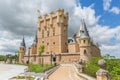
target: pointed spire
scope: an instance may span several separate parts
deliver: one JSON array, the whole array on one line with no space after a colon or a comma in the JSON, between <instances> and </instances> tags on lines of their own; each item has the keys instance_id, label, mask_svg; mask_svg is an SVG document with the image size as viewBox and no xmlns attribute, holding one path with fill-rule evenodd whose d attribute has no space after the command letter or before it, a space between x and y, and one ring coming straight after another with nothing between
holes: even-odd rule
<instances>
[{"instance_id":1,"label":"pointed spire","mask_svg":"<svg viewBox=\"0 0 120 80\"><path fill-rule=\"evenodd\" d=\"M84 19L82 19L81 22L80 29L77 36L81 38L89 38L89 34L87 29L86 26Z\"/></svg>"},{"instance_id":2,"label":"pointed spire","mask_svg":"<svg viewBox=\"0 0 120 80\"><path fill-rule=\"evenodd\" d=\"M38 42L37 37L37 33L36 33L34 41L36 44Z\"/></svg>"},{"instance_id":3,"label":"pointed spire","mask_svg":"<svg viewBox=\"0 0 120 80\"><path fill-rule=\"evenodd\" d=\"M24 35L21 43L21 47L26 47L24 37Z\"/></svg>"}]
</instances>

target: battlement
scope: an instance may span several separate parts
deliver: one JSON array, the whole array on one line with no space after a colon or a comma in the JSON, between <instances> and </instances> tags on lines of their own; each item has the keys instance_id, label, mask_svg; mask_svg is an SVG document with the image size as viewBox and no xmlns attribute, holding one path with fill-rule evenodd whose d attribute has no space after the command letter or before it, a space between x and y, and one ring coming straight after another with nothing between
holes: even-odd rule
<instances>
[{"instance_id":1,"label":"battlement","mask_svg":"<svg viewBox=\"0 0 120 80\"><path fill-rule=\"evenodd\" d=\"M52 25L53 23L53 19L56 18L57 18L57 23L64 23L64 21L68 21L68 14L69 16L68 12L64 12L64 9L60 9L60 8L55 12L51 11L49 15L47 14L42 15L44 16L39 16L38 19L39 24L43 22L44 22L44 25L46 25L46 22L49 21L49 24Z\"/></svg>"}]
</instances>

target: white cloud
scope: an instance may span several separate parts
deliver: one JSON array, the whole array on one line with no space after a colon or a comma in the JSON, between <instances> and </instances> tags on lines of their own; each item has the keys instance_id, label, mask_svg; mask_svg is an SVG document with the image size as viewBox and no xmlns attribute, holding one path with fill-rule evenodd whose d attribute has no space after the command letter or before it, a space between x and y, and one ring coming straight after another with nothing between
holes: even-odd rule
<instances>
[{"instance_id":1,"label":"white cloud","mask_svg":"<svg viewBox=\"0 0 120 80\"><path fill-rule=\"evenodd\" d=\"M112 0L103 0L103 6L104 10L109 10L111 3Z\"/></svg>"},{"instance_id":2,"label":"white cloud","mask_svg":"<svg viewBox=\"0 0 120 80\"><path fill-rule=\"evenodd\" d=\"M120 9L117 7L112 7L109 11L115 14L120 14Z\"/></svg>"},{"instance_id":3,"label":"white cloud","mask_svg":"<svg viewBox=\"0 0 120 80\"><path fill-rule=\"evenodd\" d=\"M116 58L120 58L120 52L119 47L120 49L120 44L118 43L114 45L104 45L104 43L101 47L102 51L100 52L104 53L102 55L106 54L110 54L111 56L115 56Z\"/></svg>"},{"instance_id":4,"label":"white cloud","mask_svg":"<svg viewBox=\"0 0 120 80\"><path fill-rule=\"evenodd\" d=\"M112 0L103 0L103 9L106 11L108 11L115 14L120 14L120 8L113 6L115 7L110 8Z\"/></svg>"}]
</instances>

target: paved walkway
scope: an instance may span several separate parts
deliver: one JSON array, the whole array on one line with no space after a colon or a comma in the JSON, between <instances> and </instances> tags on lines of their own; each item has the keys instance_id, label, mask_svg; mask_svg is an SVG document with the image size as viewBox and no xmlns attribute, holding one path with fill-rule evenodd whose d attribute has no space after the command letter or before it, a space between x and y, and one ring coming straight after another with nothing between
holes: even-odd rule
<instances>
[{"instance_id":1,"label":"paved walkway","mask_svg":"<svg viewBox=\"0 0 120 80\"><path fill-rule=\"evenodd\" d=\"M6 64L0 64L0 80L7 80L12 77L19 75L21 73L23 73L25 68L27 68L27 67L22 65L18 65Z\"/></svg>"},{"instance_id":2,"label":"paved walkway","mask_svg":"<svg viewBox=\"0 0 120 80\"><path fill-rule=\"evenodd\" d=\"M48 77L48 80L86 80L84 78L80 77L77 75L73 65L71 64L64 64L62 65L52 74Z\"/></svg>"}]
</instances>

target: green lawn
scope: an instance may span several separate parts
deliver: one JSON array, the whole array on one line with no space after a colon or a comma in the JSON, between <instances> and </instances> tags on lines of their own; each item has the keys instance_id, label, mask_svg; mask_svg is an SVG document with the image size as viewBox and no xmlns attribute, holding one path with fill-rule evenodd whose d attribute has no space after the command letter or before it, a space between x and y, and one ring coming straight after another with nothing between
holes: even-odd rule
<instances>
[{"instance_id":1,"label":"green lawn","mask_svg":"<svg viewBox=\"0 0 120 80\"><path fill-rule=\"evenodd\" d=\"M30 72L34 72L38 73L43 72L50 69L54 67L54 65L46 64L43 66L39 64L29 64Z\"/></svg>"},{"instance_id":2,"label":"green lawn","mask_svg":"<svg viewBox=\"0 0 120 80\"><path fill-rule=\"evenodd\" d=\"M34 80L36 78L31 77L19 76L15 77L14 77L9 80L20 80L24 79L29 80Z\"/></svg>"}]
</instances>

